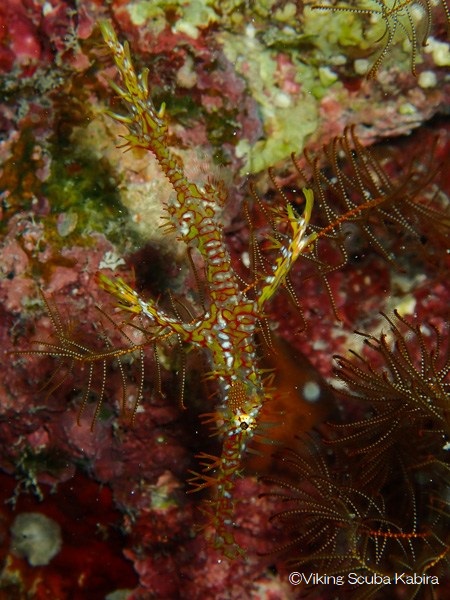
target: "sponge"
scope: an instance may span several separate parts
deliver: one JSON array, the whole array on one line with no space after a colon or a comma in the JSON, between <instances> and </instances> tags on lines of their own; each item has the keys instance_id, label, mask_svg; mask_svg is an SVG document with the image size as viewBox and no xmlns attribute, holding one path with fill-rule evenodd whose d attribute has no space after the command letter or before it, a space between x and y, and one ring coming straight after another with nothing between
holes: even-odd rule
<instances>
[{"instance_id":1,"label":"sponge","mask_svg":"<svg viewBox=\"0 0 450 600\"><path fill-rule=\"evenodd\" d=\"M40 513L34 512L26 512L18 515L11 526L11 552L17 556L26 558L31 566L38 566L47 565L53 557L57 555L61 548L62 540L60 526L52 519Z\"/></svg>"}]
</instances>

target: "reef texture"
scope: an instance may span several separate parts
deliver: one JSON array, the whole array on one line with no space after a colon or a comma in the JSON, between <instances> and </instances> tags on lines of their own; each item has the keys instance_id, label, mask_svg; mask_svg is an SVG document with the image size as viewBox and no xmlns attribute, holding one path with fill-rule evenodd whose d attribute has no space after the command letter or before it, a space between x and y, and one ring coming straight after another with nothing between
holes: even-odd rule
<instances>
[{"instance_id":1,"label":"reef texture","mask_svg":"<svg viewBox=\"0 0 450 600\"><path fill-rule=\"evenodd\" d=\"M306 594L305 585L291 585L286 553L276 551L292 541L275 516L286 506L271 483L283 474L283 448L295 448L321 431L343 468L359 468L357 429L346 451L325 423L346 424L373 416L378 409L344 386L334 356L358 352L382 371L383 361L355 330L379 339L390 327L380 312L392 317L394 310L421 329L427 344L438 330L445 356L440 358L439 418L409 423L407 437L436 435L426 448L448 450L449 418L449 148L450 58L445 3L416 2L423 21L431 4L432 26L427 45L419 49L412 74L411 49L418 41L392 11L385 19L400 41L389 45L375 76L365 77L381 52L370 14L311 9L312 3L280 1L126 1L5 0L0 7L0 339L3 352L0 385L0 598L104 599L296 599ZM344 226L345 251L330 231L330 247L312 251L288 277L299 306L290 305L282 293L273 300L266 318L274 334L266 366L275 370L278 399L263 416L270 444L258 445L259 455L249 454L233 493L235 538L245 553L231 560L209 544L200 507L208 492L188 493L189 472L198 470L197 454L215 452L218 441L201 423L200 415L215 410L203 376L209 367L186 350L179 357L164 351L145 357L143 396L132 425L121 410L123 371L113 366L103 379L100 364L88 399L83 397L89 366L71 371L65 362L41 354L13 354L37 348L33 340L52 343L59 321L81 346L115 347L125 342L114 300L98 284L99 275L119 275L166 308L187 313L204 297L189 263L185 247L163 233L162 206L173 193L150 155L117 147L128 131L105 113L120 113L120 103L108 85L117 76L96 24L101 19L111 20L120 38L129 42L137 69L148 67L150 94L156 107L165 102L172 150L181 157L193 182L208 176L225 181L229 198L223 210L224 231L236 272L246 279L256 237L264 255L264 236L270 235L265 208L279 194L296 203L305 184L322 186L343 201L334 181L359 186L355 173L333 165L333 139L351 139L354 125L361 148L369 146L389 181L372 169L369 183L386 194L399 182L386 213L377 213L375 224L358 217ZM406 493L422 485L439 512L440 525L427 513L426 529L378 530L367 521L360 527L383 556L385 540L415 546L427 535L439 536L439 547L425 569L439 575L439 585L373 587L374 598L448 597L449 507L437 482L431 491L419 477L448 478L448 457L432 458L424 448L422 458L437 470L402 480ZM18 514L40 514L61 529L61 548L46 564L14 549ZM140 367L128 361L126 404L131 407L141 394ZM346 544L339 538L331 556L303 560L308 573L338 567L332 556ZM388 507L393 500L391 473L380 483L351 480L363 490L389 488ZM351 207L328 210L323 202L316 232ZM308 592L323 600L339 597L339 589L319 583ZM302 499L312 490L294 478L304 468L285 475ZM435 222L427 210L411 217L408 202L438 210ZM106 401L91 428L100 386ZM409 351L419 372L422 348L419 343ZM426 504L421 496L415 517L419 523ZM339 145L336 160L354 156ZM294 522L294 541L307 534ZM249 219L242 207L250 199ZM359 449L372 450L371 444L361 442ZM364 7L386 4L368 0Z\"/></svg>"}]
</instances>

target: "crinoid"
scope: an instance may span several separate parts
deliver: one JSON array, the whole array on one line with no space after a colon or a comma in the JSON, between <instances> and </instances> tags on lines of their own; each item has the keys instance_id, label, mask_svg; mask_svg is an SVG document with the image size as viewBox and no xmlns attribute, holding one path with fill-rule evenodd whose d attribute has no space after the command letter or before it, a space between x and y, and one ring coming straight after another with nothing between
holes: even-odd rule
<instances>
[{"instance_id":1,"label":"crinoid","mask_svg":"<svg viewBox=\"0 0 450 600\"><path fill-rule=\"evenodd\" d=\"M434 180L442 165L434 158L436 139L426 139L428 150L425 158L417 153L412 155L406 165L388 165L389 159L396 163L395 156L385 156L367 148L361 143L354 126L350 126L339 136L323 147L323 153L314 156L305 150L305 168L294 156L294 163L303 183L308 183L315 193L318 223L310 225L322 233L317 239L314 249L314 257L320 263L320 245L327 232L341 254L341 263L345 263L351 246L351 238L359 237L358 244L363 249L369 247L395 267L401 265L401 246L408 246L408 262L413 252L419 258L428 258L447 249L450 237L450 221L449 202L440 198L440 193L433 184ZM400 237L400 244L394 243Z\"/></svg>"},{"instance_id":2,"label":"crinoid","mask_svg":"<svg viewBox=\"0 0 450 600\"><path fill-rule=\"evenodd\" d=\"M375 29L373 33L373 41L375 48L380 48L366 76L371 79L376 76L383 62L395 44L408 40L410 46L411 60L411 71L416 76L416 68L417 56L421 54L422 48L426 45L432 28L433 18L433 12L438 3L431 0L359 0L354 4L335 4L313 5L312 10L349 12L367 16L375 23ZM446 0L439 1L448 23L450 23L450 12Z\"/></svg>"},{"instance_id":3,"label":"crinoid","mask_svg":"<svg viewBox=\"0 0 450 600\"><path fill-rule=\"evenodd\" d=\"M121 404L123 415L133 421L143 392L144 374L143 349L159 338L158 334L130 322L116 323L101 307L96 306L99 318L92 326L94 330L90 332L84 327L79 325L73 320L64 319L58 310L41 291L41 295L53 328L52 336L47 339L34 339L30 342L32 348L24 350L14 350L13 354L48 356L52 357L58 362L51 378L45 383L46 399L56 392L72 377L77 368L86 369L83 379L83 393L77 419L78 425L88 404L95 398L96 405L91 420L91 430L99 416L107 389L108 368L118 369L122 389ZM137 391L131 395L134 399L130 408L127 381L127 374L132 364L136 362L138 375Z\"/></svg>"},{"instance_id":4,"label":"crinoid","mask_svg":"<svg viewBox=\"0 0 450 600\"><path fill-rule=\"evenodd\" d=\"M324 583L328 589L341 576L340 585L349 584L343 588L351 600L366 598L386 598L385 586L409 581L408 598L415 598L421 588L428 592L431 586L439 584L439 575L445 573L449 563L449 543L447 527L449 512L448 503L439 506L431 516L422 498L421 489L401 489L398 495L408 496L407 512L403 503L399 511L389 496L364 492L359 484L355 485L348 471L316 441L302 444L295 450L286 450L278 455L277 469L285 472L284 477L262 479L273 489L268 495L279 503L279 511L271 519L279 528L283 542L274 550L285 563L287 569L326 576L312 583ZM305 587L312 579L304 578ZM429 496L428 501L435 500Z\"/></svg>"},{"instance_id":5,"label":"crinoid","mask_svg":"<svg viewBox=\"0 0 450 600\"><path fill-rule=\"evenodd\" d=\"M408 564L413 573L417 555L421 554L420 544L430 547L432 534L425 528L418 529L415 513L410 510L399 519L389 513L385 498L381 494L373 495L362 490L360 485L355 485L350 475L317 440L310 440L295 450L286 450L278 455L278 469L285 472L284 478L264 478L264 482L275 487L269 495L287 505L272 518L280 524L286 539L276 550L287 559L287 567L311 567L322 573L337 573L361 572L367 575L374 573L390 577L401 564ZM434 541L434 549L439 557L445 545L440 539Z\"/></svg>"},{"instance_id":6,"label":"crinoid","mask_svg":"<svg viewBox=\"0 0 450 600\"><path fill-rule=\"evenodd\" d=\"M353 583L358 584L350 598L385 597L380 591L387 583L402 583L408 578L410 599L422 589L424 597L449 567L450 538L448 525L450 514L447 490L449 471L448 448L450 397L448 322L443 331L430 324L418 326L395 314L393 318L385 317L391 332L378 337L364 335L371 357L367 358L353 352L353 359L338 357L337 374L347 386L342 392L348 410L364 410L367 415L364 419L343 424L331 424L321 440L318 436L298 443L298 449L279 452L277 470L282 477L262 478L274 489L269 495L287 505L272 518L280 524L285 537L277 550L287 560L288 568L305 567L320 573L335 574L348 573L356 574ZM396 573L405 577L396 581Z\"/></svg>"},{"instance_id":7,"label":"crinoid","mask_svg":"<svg viewBox=\"0 0 450 600\"><path fill-rule=\"evenodd\" d=\"M433 324L413 325L396 312L393 319L384 315L390 330L379 337L363 334L365 347L371 356L364 356L350 350L351 358L337 356L336 375L347 385L339 392L345 401L358 404L366 412L367 418L342 425L331 425L335 435L327 442L340 449L358 463L360 472L364 474L365 486L373 479L378 487L391 479L393 471L410 485L425 460L445 461L446 453L443 447L450 434L450 348L448 322L445 331L439 331ZM416 440L411 447L411 439ZM378 363L378 368L372 365Z\"/></svg>"},{"instance_id":8,"label":"crinoid","mask_svg":"<svg viewBox=\"0 0 450 600\"><path fill-rule=\"evenodd\" d=\"M354 126L350 126L339 136L323 147L322 151L314 154L306 150L303 156L292 157L296 173L281 178L268 171L278 198L299 185L306 185L314 191L315 205L309 226L312 232L307 252L302 253L297 262L296 283L319 277L327 291L337 319L341 318L335 302L330 281L332 274L346 266L354 256L369 256L375 253L392 268L399 270L423 269L424 264L433 269L444 267L444 256L450 242L450 203L434 182L441 166L434 156L437 139L426 139L429 150L424 157L413 154L406 164L397 164L397 156L369 150L361 143ZM264 266L257 235L253 246L254 262ZM300 309L301 305L288 275L284 286ZM252 189L259 208L267 213L276 209L262 207L262 201Z\"/></svg>"}]
</instances>

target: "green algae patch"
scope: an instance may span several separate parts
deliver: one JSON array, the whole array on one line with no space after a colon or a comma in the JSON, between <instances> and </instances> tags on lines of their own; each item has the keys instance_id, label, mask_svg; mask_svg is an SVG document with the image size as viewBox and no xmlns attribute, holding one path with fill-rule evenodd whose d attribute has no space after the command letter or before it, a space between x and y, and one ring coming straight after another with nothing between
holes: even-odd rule
<instances>
[{"instance_id":1,"label":"green algae patch","mask_svg":"<svg viewBox=\"0 0 450 600\"><path fill-rule=\"evenodd\" d=\"M258 173L273 164L290 156L292 152L301 152L308 138L317 128L319 119L317 97L321 96L320 90L325 88L320 79L318 70L299 62L296 57L285 55L282 62L277 59L277 53L263 45L250 27L245 36L236 36L226 33L222 34L220 38L226 57L235 65L236 69L246 81L249 93L257 103L264 130L264 138L253 144L244 138L237 144L237 153L246 160L241 173Z\"/></svg>"},{"instance_id":2,"label":"green algae patch","mask_svg":"<svg viewBox=\"0 0 450 600\"><path fill-rule=\"evenodd\" d=\"M300 104L287 108L278 108L269 124L275 129L265 139L261 140L252 145L244 140L238 143L237 148L238 155L245 156L247 161L243 170L253 173L261 172L273 164L290 156L293 152L297 153L302 150L309 135L315 131L318 123L316 106L315 101L310 98L306 98Z\"/></svg>"},{"instance_id":3,"label":"green algae patch","mask_svg":"<svg viewBox=\"0 0 450 600\"><path fill-rule=\"evenodd\" d=\"M142 0L131 3L127 8L132 23L137 26L148 26L154 33L159 34L165 29L168 23L172 22L174 30L187 35L192 38L196 39L199 35L199 29L207 27L213 23L217 22L219 18L217 13L213 7L214 2L211 0L192 0L188 1L176 0L169 2L165 0Z\"/></svg>"},{"instance_id":4,"label":"green algae patch","mask_svg":"<svg viewBox=\"0 0 450 600\"><path fill-rule=\"evenodd\" d=\"M53 224L56 240L60 238L64 244L68 240L72 243L87 245L90 234L94 232L102 233L112 242L119 245L123 244L124 232L127 228L127 210L121 205L117 179L107 161L98 158L91 154L70 147L54 147L50 174L43 186L43 191L51 204L50 220Z\"/></svg>"}]
</instances>

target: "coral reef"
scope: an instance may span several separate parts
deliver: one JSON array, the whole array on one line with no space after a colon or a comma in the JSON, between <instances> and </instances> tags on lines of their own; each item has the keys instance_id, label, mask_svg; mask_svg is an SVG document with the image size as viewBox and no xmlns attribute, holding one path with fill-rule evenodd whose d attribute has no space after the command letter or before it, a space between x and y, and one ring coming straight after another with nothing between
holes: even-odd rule
<instances>
[{"instance_id":1,"label":"coral reef","mask_svg":"<svg viewBox=\"0 0 450 600\"><path fill-rule=\"evenodd\" d=\"M108 3L25 0L6 0L0 8L0 332L3 357L0 383L1 555L0 596L47 598L299 598L306 594L325 600L341 596L342 587L289 576L289 572L334 576L352 570L366 578L391 574L397 569L438 577L440 583L349 586L344 597L446 597L448 593L448 436L449 203L448 152L449 53L446 3L376 1L339 3L318 11L320 2L277 0L227 2L116 0ZM96 26L104 18L112 22L120 40L129 41L137 74L148 70L148 96L167 125L163 147L182 169L190 193L203 188L215 200L229 196L216 213L236 290L258 305L249 352L222 347L224 357L256 357L242 365L262 376L267 402L254 414L239 386L232 386L231 402L220 405L227 377L204 378L213 369L182 331L209 308L214 268L189 245L163 230L164 205L176 212L177 203L156 162L141 150L116 147L129 134L130 117L123 113L124 90ZM41 514L62 530L62 549L46 564L10 551L17 514ZM233 421L247 441L232 475L217 479L227 414L230 405ZM304 186L313 189L314 205L306 233L295 237L296 216L305 212ZM207 358L219 338L205 335L200 343ZM295 263L288 257L300 238L306 241ZM150 318L166 317L148 334ZM172 216L176 228L183 219L183 211ZM190 476L199 490L188 494Z\"/></svg>"}]
</instances>

